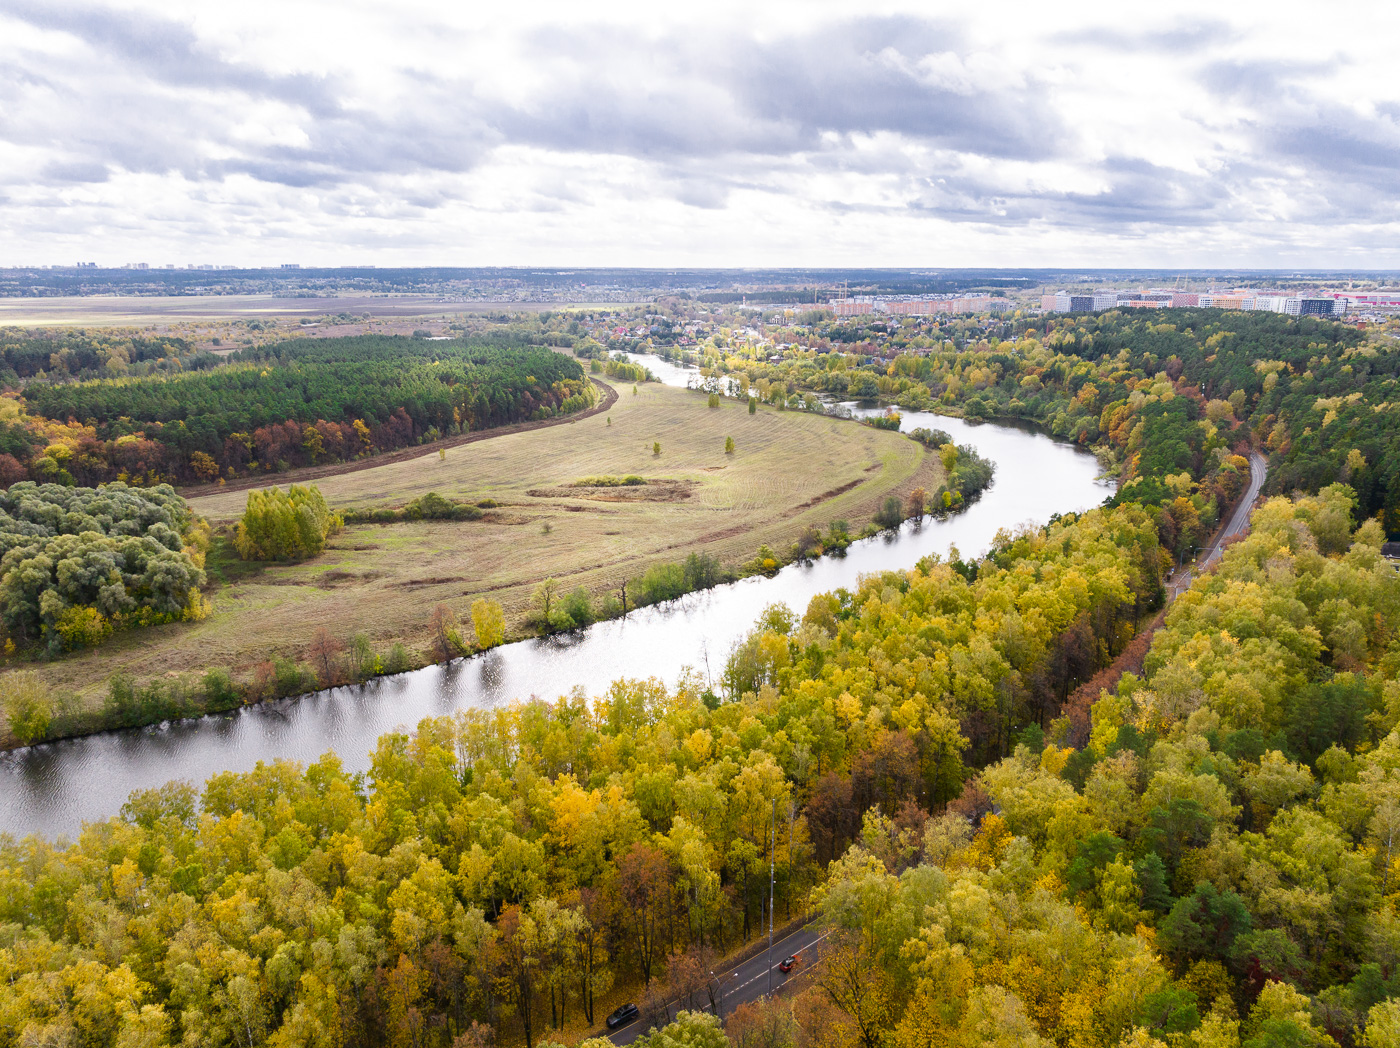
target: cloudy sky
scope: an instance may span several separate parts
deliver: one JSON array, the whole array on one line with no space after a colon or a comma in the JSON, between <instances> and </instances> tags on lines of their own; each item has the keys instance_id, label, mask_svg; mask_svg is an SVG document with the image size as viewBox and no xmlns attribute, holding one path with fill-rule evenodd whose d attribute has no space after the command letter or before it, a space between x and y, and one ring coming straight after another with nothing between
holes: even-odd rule
<instances>
[{"instance_id":1,"label":"cloudy sky","mask_svg":"<svg viewBox=\"0 0 1400 1048\"><path fill-rule=\"evenodd\" d=\"M77 262L526 265L1218 266L1400 268L1400 5L1392 3L948 4L765 3L643 4L263 0L217 3L0 0L0 265Z\"/></svg>"}]
</instances>

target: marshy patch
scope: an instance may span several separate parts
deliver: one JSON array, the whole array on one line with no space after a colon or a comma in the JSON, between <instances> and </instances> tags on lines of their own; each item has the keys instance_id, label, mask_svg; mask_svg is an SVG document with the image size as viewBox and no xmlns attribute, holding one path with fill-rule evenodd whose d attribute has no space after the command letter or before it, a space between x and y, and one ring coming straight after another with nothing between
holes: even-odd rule
<instances>
[{"instance_id":1,"label":"marshy patch","mask_svg":"<svg viewBox=\"0 0 1400 1048\"><path fill-rule=\"evenodd\" d=\"M579 499L604 502L681 502L690 498L698 482L691 480L661 479L648 479L639 484L613 484L591 485L576 484L564 487L528 489L527 495L537 498L556 498Z\"/></svg>"}]
</instances>

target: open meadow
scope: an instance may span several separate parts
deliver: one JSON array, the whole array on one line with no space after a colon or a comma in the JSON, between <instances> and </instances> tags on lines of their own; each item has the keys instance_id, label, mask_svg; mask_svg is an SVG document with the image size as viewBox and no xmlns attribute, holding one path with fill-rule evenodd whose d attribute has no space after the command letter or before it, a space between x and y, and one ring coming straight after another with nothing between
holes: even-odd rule
<instances>
[{"instance_id":1,"label":"open meadow","mask_svg":"<svg viewBox=\"0 0 1400 1048\"><path fill-rule=\"evenodd\" d=\"M427 646L429 617L437 604L446 604L466 623L472 598L487 593L503 605L511 632L522 630L531 594L540 579L553 575L563 592L581 585L595 597L612 592L656 562L681 560L690 552L705 552L732 566L752 558L761 543L784 550L807 528L845 519L858 531L892 493L903 498L917 486L936 491L944 476L938 457L901 435L815 415L762 408L751 416L744 403L728 400L713 410L701 394L648 382L635 388L619 382L617 402L604 413L548 428L509 434L393 462L315 481L333 508L395 506L431 491L459 500L498 502L480 521L421 521L352 525L331 539L325 554L302 564L259 567L210 558L212 614L202 622L163 626L116 636L105 646L41 667L50 683L95 697L118 669L141 679L222 665L242 677L273 654L301 658L319 627L342 640L364 631L380 650L399 640L419 649ZM191 506L217 526L232 523L245 508L245 490L194 495ZM581 479L606 475L647 477L643 487L575 488ZM734 454L724 453L726 436L735 441Z\"/></svg>"},{"instance_id":2,"label":"open meadow","mask_svg":"<svg viewBox=\"0 0 1400 1048\"><path fill-rule=\"evenodd\" d=\"M0 327L96 327L166 325L206 321L274 321L348 313L371 315L385 325L397 320L420 321L473 313L531 313L588 308L623 309L628 303L570 303L495 301L456 298L433 294L292 296L250 295L177 295L155 296L107 295L0 298Z\"/></svg>"}]
</instances>

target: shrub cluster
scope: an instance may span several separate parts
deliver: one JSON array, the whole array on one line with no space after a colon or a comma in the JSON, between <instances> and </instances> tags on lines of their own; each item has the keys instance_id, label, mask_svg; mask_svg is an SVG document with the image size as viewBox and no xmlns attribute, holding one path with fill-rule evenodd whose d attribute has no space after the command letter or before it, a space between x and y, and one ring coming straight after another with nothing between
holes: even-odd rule
<instances>
[{"instance_id":1,"label":"shrub cluster","mask_svg":"<svg viewBox=\"0 0 1400 1048\"><path fill-rule=\"evenodd\" d=\"M204 616L199 590L205 581L203 562L208 532L169 486L137 490L119 482L89 489L24 481L0 493L0 613L7 631L21 644L43 641L52 651L101 643L114 629Z\"/></svg>"},{"instance_id":2,"label":"shrub cluster","mask_svg":"<svg viewBox=\"0 0 1400 1048\"><path fill-rule=\"evenodd\" d=\"M861 419L862 424L878 429L898 432L902 422L902 415L890 409L885 415L865 417Z\"/></svg>"},{"instance_id":3,"label":"shrub cluster","mask_svg":"<svg viewBox=\"0 0 1400 1048\"><path fill-rule=\"evenodd\" d=\"M406 520L433 520L470 521L480 519L483 515L482 509L475 505L447 498L435 492L429 492L401 507L395 508L361 509L347 509L342 512L343 521L348 524L369 523L389 523Z\"/></svg>"},{"instance_id":4,"label":"shrub cluster","mask_svg":"<svg viewBox=\"0 0 1400 1048\"><path fill-rule=\"evenodd\" d=\"M573 487L606 487L629 486L641 486L647 483L646 479L637 475L618 476L614 475L603 475L582 478L574 482Z\"/></svg>"},{"instance_id":5,"label":"shrub cluster","mask_svg":"<svg viewBox=\"0 0 1400 1048\"><path fill-rule=\"evenodd\" d=\"M937 449L952 442L952 436L943 430L920 427L910 431L907 436L931 449Z\"/></svg>"},{"instance_id":6,"label":"shrub cluster","mask_svg":"<svg viewBox=\"0 0 1400 1048\"><path fill-rule=\"evenodd\" d=\"M630 361L625 354L619 352L605 361L602 365L602 370L607 376L635 383L644 382L653 377L650 371L644 366Z\"/></svg>"}]
</instances>

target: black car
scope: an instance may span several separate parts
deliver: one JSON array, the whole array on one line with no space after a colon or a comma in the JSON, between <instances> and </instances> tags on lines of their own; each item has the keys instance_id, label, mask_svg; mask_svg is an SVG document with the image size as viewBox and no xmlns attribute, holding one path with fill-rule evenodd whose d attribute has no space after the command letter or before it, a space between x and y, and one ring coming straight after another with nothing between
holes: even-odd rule
<instances>
[{"instance_id":1,"label":"black car","mask_svg":"<svg viewBox=\"0 0 1400 1048\"><path fill-rule=\"evenodd\" d=\"M640 1011L635 1003L628 1003L619 1007L607 1017L606 1024L609 1029L615 1029L624 1025L638 1017Z\"/></svg>"}]
</instances>

